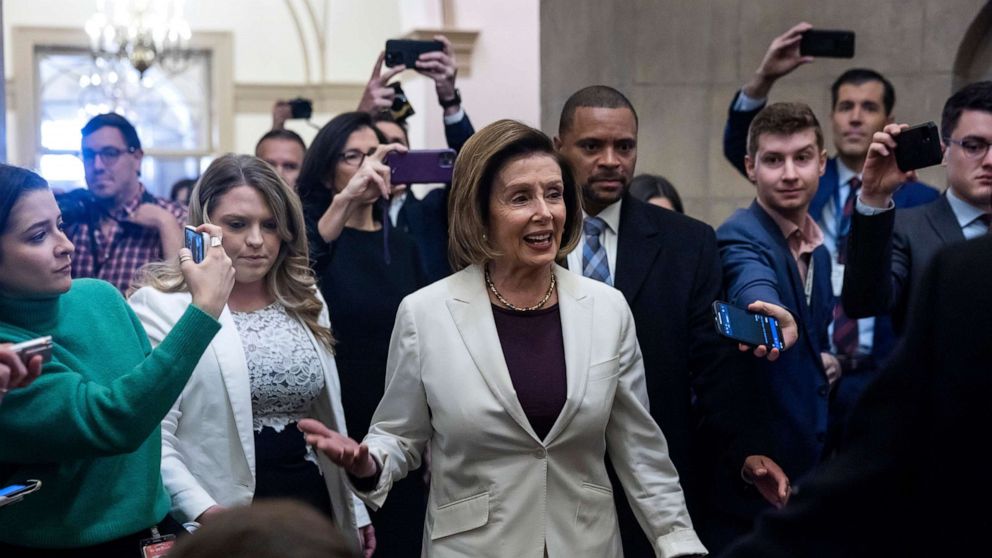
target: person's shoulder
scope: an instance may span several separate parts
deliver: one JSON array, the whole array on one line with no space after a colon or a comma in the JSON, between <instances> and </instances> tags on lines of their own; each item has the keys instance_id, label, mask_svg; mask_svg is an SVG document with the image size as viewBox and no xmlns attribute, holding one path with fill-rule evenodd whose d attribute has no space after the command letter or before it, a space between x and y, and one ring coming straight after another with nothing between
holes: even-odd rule
<instances>
[{"instance_id":1,"label":"person's shoulder","mask_svg":"<svg viewBox=\"0 0 992 558\"><path fill-rule=\"evenodd\" d=\"M165 307L173 305L185 307L191 302L191 294L185 291L169 292L165 292L150 286L144 286L131 293L128 299L131 305L145 305L151 307Z\"/></svg>"},{"instance_id":2,"label":"person's shoulder","mask_svg":"<svg viewBox=\"0 0 992 558\"><path fill-rule=\"evenodd\" d=\"M108 282L103 280L92 278L78 278L73 280L70 290L67 294L74 298L80 297L98 300L114 300L123 299L123 296L118 289Z\"/></svg>"},{"instance_id":3,"label":"person's shoulder","mask_svg":"<svg viewBox=\"0 0 992 558\"><path fill-rule=\"evenodd\" d=\"M714 233L713 228L708 224L700 220L678 212L656 206L628 196L624 199L621 214L626 213L630 216L635 216L654 225L657 229L668 234L681 234L696 238L710 236Z\"/></svg>"},{"instance_id":4,"label":"person's shoulder","mask_svg":"<svg viewBox=\"0 0 992 558\"><path fill-rule=\"evenodd\" d=\"M177 202L164 198L152 195L157 205L167 210L178 219L185 219L187 212L187 208Z\"/></svg>"},{"instance_id":5,"label":"person's shoulder","mask_svg":"<svg viewBox=\"0 0 992 558\"><path fill-rule=\"evenodd\" d=\"M716 233L719 238L726 238L732 236L745 236L753 234L758 224L757 216L750 209L738 208L716 229Z\"/></svg>"}]
</instances>

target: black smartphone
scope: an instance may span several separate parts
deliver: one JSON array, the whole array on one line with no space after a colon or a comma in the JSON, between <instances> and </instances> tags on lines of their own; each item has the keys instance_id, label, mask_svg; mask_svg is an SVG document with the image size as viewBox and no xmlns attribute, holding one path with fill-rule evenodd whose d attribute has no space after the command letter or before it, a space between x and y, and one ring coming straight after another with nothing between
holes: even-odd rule
<instances>
[{"instance_id":1,"label":"black smartphone","mask_svg":"<svg viewBox=\"0 0 992 558\"><path fill-rule=\"evenodd\" d=\"M410 69L415 68L415 64L420 55L427 52L438 51L443 51L444 45L440 41L434 40L427 40L392 39L386 41L385 50L385 62L386 66L391 67L399 65L403 65Z\"/></svg>"},{"instance_id":2,"label":"black smartphone","mask_svg":"<svg viewBox=\"0 0 992 558\"><path fill-rule=\"evenodd\" d=\"M300 97L298 98L292 99L288 102L291 108L291 118L309 120L312 115L313 108L311 100Z\"/></svg>"},{"instance_id":3,"label":"black smartphone","mask_svg":"<svg viewBox=\"0 0 992 558\"><path fill-rule=\"evenodd\" d=\"M751 346L764 345L770 349L775 348L783 350L783 337L781 328L776 318L760 314L753 313L716 300L713 304L714 322L718 333L723 336Z\"/></svg>"},{"instance_id":4,"label":"black smartphone","mask_svg":"<svg viewBox=\"0 0 992 558\"><path fill-rule=\"evenodd\" d=\"M853 31L839 30L822 30L812 29L803 33L800 43L800 56L806 56L840 58L853 58L855 49L855 35Z\"/></svg>"},{"instance_id":5,"label":"black smartphone","mask_svg":"<svg viewBox=\"0 0 992 558\"><path fill-rule=\"evenodd\" d=\"M205 253L205 248L209 242L209 236L206 232L202 233L196 231L195 227L187 225L184 229L184 235L185 247L189 249L192 254L193 262L198 263L203 261Z\"/></svg>"},{"instance_id":6,"label":"black smartphone","mask_svg":"<svg viewBox=\"0 0 992 558\"><path fill-rule=\"evenodd\" d=\"M26 481L13 484L4 487L0 487L0 507L20 501L26 495L36 491L41 488L41 480L28 480Z\"/></svg>"},{"instance_id":7,"label":"black smartphone","mask_svg":"<svg viewBox=\"0 0 992 558\"><path fill-rule=\"evenodd\" d=\"M399 82L395 82L388 85L394 90L395 94L390 110L391 115L397 122L401 123L411 116L415 114L415 112Z\"/></svg>"},{"instance_id":8,"label":"black smartphone","mask_svg":"<svg viewBox=\"0 0 992 558\"><path fill-rule=\"evenodd\" d=\"M943 156L938 127L931 121L903 130L896 139L897 144L894 153L898 168L903 172L932 166L942 163Z\"/></svg>"},{"instance_id":9,"label":"black smartphone","mask_svg":"<svg viewBox=\"0 0 992 558\"><path fill-rule=\"evenodd\" d=\"M42 362L46 363L50 361L52 356L52 336L45 336L12 345L11 350L15 352L26 365L30 359L38 355L42 355Z\"/></svg>"},{"instance_id":10,"label":"black smartphone","mask_svg":"<svg viewBox=\"0 0 992 558\"><path fill-rule=\"evenodd\" d=\"M390 152L383 161L391 168L391 183L396 184L450 183L451 181L456 152L452 149L436 149L434 150L411 150L406 153Z\"/></svg>"}]
</instances>

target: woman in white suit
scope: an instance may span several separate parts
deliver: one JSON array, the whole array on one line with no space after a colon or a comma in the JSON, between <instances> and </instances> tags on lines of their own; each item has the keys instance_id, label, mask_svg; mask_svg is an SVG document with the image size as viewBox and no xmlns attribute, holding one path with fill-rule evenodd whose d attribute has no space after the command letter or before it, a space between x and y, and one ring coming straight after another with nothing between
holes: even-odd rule
<instances>
[{"instance_id":1,"label":"woman in white suit","mask_svg":"<svg viewBox=\"0 0 992 558\"><path fill-rule=\"evenodd\" d=\"M466 143L456 163L449 207L451 260L459 272L407 297L400 306L391 342L385 393L362 444L313 421L300 421L308 441L347 470L360 496L373 508L385 502L391 484L418 466L421 454L430 443L432 476L422 555L439 558L470 556L515 557L622 557L613 496L603 459L609 455L642 526L660 557L706 554L694 531L664 437L648 413L643 366L630 311L620 292L570 272L554 264L577 244L583 225L579 191L567 166L556 156L551 140L539 131L505 119L482 129Z\"/></svg>"},{"instance_id":2,"label":"woman in white suit","mask_svg":"<svg viewBox=\"0 0 992 558\"><path fill-rule=\"evenodd\" d=\"M163 422L162 472L164 485L171 497L173 513L184 521L209 521L211 515L230 507L250 504L254 498L287 497L307 502L330 517L371 555L375 540L364 505L353 496L341 471L307 446L295 423L309 416L330 428L346 431L327 311L308 266L305 226L299 198L264 161L247 155L224 155L210 165L192 192L189 214L190 224L213 223L223 228L222 246L234 263L235 284L227 306L218 318L222 327L199 362L187 386ZM191 296L173 264L148 265L129 301L154 344L162 340L180 317Z\"/></svg>"}]
</instances>

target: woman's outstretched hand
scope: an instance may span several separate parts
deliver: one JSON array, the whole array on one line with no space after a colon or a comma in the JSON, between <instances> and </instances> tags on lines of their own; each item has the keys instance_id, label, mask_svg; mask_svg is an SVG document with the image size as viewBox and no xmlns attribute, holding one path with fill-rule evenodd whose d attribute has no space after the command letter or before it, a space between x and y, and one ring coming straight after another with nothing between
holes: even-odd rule
<instances>
[{"instance_id":1,"label":"woman's outstretched hand","mask_svg":"<svg viewBox=\"0 0 992 558\"><path fill-rule=\"evenodd\" d=\"M299 429L305 434L306 442L323 453L333 462L343 468L351 475L358 478L367 478L376 475L378 471L378 466L370 454L367 446L331 430L317 420L311 419L303 419L298 422Z\"/></svg>"}]
</instances>

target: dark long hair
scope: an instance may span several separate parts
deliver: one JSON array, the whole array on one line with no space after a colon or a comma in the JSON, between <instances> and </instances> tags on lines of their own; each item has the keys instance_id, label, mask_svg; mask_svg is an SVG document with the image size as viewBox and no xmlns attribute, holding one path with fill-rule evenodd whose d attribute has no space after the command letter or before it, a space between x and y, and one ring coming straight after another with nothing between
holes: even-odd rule
<instances>
[{"instance_id":1,"label":"dark long hair","mask_svg":"<svg viewBox=\"0 0 992 558\"><path fill-rule=\"evenodd\" d=\"M48 189L48 183L41 177L32 171L19 167L0 163L0 235L6 231L11 211L19 199L26 193L33 190Z\"/></svg>"},{"instance_id":2,"label":"dark long hair","mask_svg":"<svg viewBox=\"0 0 992 558\"><path fill-rule=\"evenodd\" d=\"M304 206L305 213L309 216L318 218L330 204L336 192L333 182L335 167L351 134L359 129L368 128L374 132L381 143L385 143L385 137L375 126L370 115L364 112L349 112L338 115L322 127L312 142L305 156L297 182L297 190Z\"/></svg>"}]
</instances>

